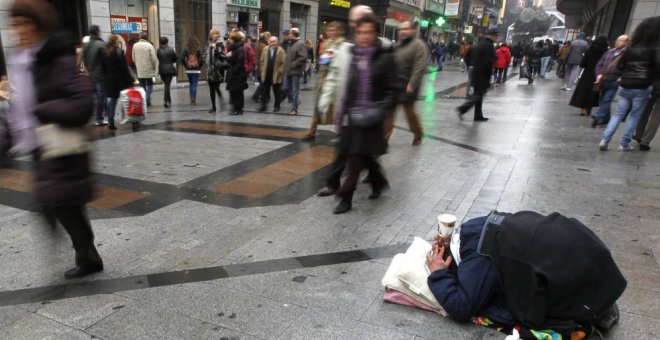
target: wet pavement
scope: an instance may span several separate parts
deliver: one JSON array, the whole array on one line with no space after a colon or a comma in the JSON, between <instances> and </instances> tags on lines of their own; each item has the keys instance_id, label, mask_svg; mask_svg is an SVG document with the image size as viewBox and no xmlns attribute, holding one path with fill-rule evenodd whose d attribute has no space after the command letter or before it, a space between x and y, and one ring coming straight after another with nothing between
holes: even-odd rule
<instances>
[{"instance_id":1,"label":"wet pavement","mask_svg":"<svg viewBox=\"0 0 660 340\"><path fill-rule=\"evenodd\" d=\"M342 216L333 215L334 199L313 196L323 185L323 175L333 156L333 128L325 125L313 142L301 140L311 120L313 85L303 86L300 116L289 116L287 103L279 114L257 112L258 105L247 96L245 115L209 114L207 87L199 87L198 106L189 107L186 87L175 90L173 108L153 107L142 129L136 132L123 126L114 134L103 128L91 128L95 146L94 167L98 184L98 197L89 207L98 247L107 270L82 280L64 281L62 273L73 264L73 251L64 231L53 233L43 225L30 198L30 162L21 159L0 170L0 333L1 339L166 339L504 339L503 334L471 324L459 324L435 314L382 302L381 280L393 255L404 250L415 236L432 239L436 215L451 212L461 220L486 214L493 209L510 212L529 209L545 213L557 211L583 221L610 247L629 284L619 304L623 315L608 339L651 339L660 337L660 272L657 257L660 245L660 147L653 146L650 152L597 151L601 129L589 128L590 121L569 105L570 93L560 91L561 82L553 76L529 86L515 77L487 94L483 109L490 122L459 121L454 112L465 89L466 75L450 64L443 72L429 74L418 105L426 135L421 146L415 148L403 112L399 112L389 151L381 160L392 188L380 200L368 200L369 188L361 184L354 198L354 210ZM158 104L163 92L154 92L153 102Z\"/></svg>"}]
</instances>

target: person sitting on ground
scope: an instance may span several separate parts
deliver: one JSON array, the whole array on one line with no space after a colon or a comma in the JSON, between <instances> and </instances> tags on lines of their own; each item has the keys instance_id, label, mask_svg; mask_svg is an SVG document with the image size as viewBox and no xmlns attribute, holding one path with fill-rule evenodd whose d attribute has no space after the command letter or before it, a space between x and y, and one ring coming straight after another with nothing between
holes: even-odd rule
<instances>
[{"instance_id":1,"label":"person sitting on ground","mask_svg":"<svg viewBox=\"0 0 660 340\"><path fill-rule=\"evenodd\" d=\"M578 221L556 213L546 216L533 212L526 211L513 214L505 214L494 212L490 215L470 220L455 230L448 250L436 244L427 258L427 265L431 273L428 278L429 288L445 311L456 321L466 322L480 317L488 323L508 328L515 327L519 329L522 339L534 339L531 330L546 330L573 339L584 339L595 334L592 325L604 332L618 321L618 310L615 302L624 291L627 283L613 260L610 252L592 231ZM445 252L451 252L451 256L445 257ZM458 266L451 269L452 261ZM572 261L579 256L580 261Z\"/></svg>"}]
</instances>

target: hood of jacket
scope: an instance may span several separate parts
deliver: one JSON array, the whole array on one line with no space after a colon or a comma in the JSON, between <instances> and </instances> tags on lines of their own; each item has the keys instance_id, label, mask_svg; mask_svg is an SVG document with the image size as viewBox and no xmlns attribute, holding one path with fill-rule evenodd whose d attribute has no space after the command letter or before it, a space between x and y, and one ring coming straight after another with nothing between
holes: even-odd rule
<instances>
[{"instance_id":1,"label":"hood of jacket","mask_svg":"<svg viewBox=\"0 0 660 340\"><path fill-rule=\"evenodd\" d=\"M51 61L63 55L76 55L76 39L73 34L67 31L54 31L48 35L46 42L39 52L37 54L37 64L42 65L47 64Z\"/></svg>"}]
</instances>

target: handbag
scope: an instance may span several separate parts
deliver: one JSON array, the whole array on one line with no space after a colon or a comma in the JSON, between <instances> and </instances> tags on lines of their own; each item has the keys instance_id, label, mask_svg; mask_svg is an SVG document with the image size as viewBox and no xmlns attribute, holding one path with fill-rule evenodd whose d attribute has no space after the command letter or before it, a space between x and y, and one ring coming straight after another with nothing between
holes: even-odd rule
<instances>
[{"instance_id":1,"label":"handbag","mask_svg":"<svg viewBox=\"0 0 660 340\"><path fill-rule=\"evenodd\" d=\"M382 105L375 104L372 108L366 109L355 107L348 109L349 117L349 124L356 127L371 127L380 123L384 121L386 114L386 110L382 109Z\"/></svg>"},{"instance_id":2,"label":"handbag","mask_svg":"<svg viewBox=\"0 0 660 340\"><path fill-rule=\"evenodd\" d=\"M37 135L40 145L41 159L48 159L72 155L86 153L89 149L89 143L82 127L64 127L57 124L45 124L36 128Z\"/></svg>"},{"instance_id":3,"label":"handbag","mask_svg":"<svg viewBox=\"0 0 660 340\"><path fill-rule=\"evenodd\" d=\"M597 79L594 83L592 89L593 92L600 92L602 89L605 76L607 75L613 66L614 65L618 64L618 62L620 58L623 53L622 53L612 61L605 69L602 76L598 78Z\"/></svg>"},{"instance_id":4,"label":"handbag","mask_svg":"<svg viewBox=\"0 0 660 340\"><path fill-rule=\"evenodd\" d=\"M523 79L525 78L529 79L530 77L530 73L529 64L525 64L520 66L519 77L519 79Z\"/></svg>"}]
</instances>

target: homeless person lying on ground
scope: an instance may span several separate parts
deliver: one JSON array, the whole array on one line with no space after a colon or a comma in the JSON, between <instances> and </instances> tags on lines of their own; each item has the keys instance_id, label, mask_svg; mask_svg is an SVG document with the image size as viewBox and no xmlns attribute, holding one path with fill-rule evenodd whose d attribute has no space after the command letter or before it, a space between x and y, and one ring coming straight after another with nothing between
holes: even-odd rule
<instances>
[{"instance_id":1,"label":"homeless person lying on ground","mask_svg":"<svg viewBox=\"0 0 660 340\"><path fill-rule=\"evenodd\" d=\"M426 260L431 273L428 279L428 285L440 304L452 318L459 322L472 321L504 330L518 329L521 339L546 339L547 334L553 339L602 339L600 332L607 331L618 319L618 310L615 303L625 289L627 283L612 258L608 249L594 233L577 220L568 218L557 213L546 216L533 212L520 212L513 214L493 212L489 216L472 219L455 231L449 249L439 248L436 244ZM443 260L444 251L451 251L451 256ZM458 266L450 267L453 260Z\"/></svg>"}]
</instances>

